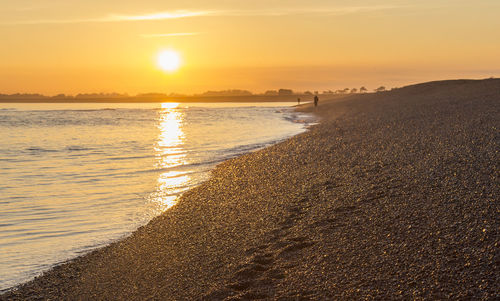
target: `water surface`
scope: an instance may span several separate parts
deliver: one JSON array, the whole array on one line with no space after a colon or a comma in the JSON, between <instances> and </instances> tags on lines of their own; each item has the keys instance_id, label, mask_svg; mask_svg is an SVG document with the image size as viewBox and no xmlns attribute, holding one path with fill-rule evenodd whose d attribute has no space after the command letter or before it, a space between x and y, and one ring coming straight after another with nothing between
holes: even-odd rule
<instances>
[{"instance_id":1,"label":"water surface","mask_svg":"<svg viewBox=\"0 0 500 301\"><path fill-rule=\"evenodd\" d=\"M221 161L272 144L303 131L308 122L312 121L310 116L292 111L289 103L243 104L164 104L0 104L0 290L28 280L52 266L123 237L174 205L178 196L183 192L207 179L212 168Z\"/></svg>"}]
</instances>

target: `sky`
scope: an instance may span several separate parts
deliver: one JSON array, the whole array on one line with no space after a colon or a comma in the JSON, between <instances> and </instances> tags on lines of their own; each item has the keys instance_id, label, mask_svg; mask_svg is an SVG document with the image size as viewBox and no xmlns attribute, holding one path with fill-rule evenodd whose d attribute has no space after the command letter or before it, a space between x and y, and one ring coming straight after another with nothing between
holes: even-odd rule
<instances>
[{"instance_id":1,"label":"sky","mask_svg":"<svg viewBox=\"0 0 500 301\"><path fill-rule=\"evenodd\" d=\"M42 93L46 95L111 92L135 94L151 92L170 93L198 93L209 90L242 89L260 93L270 89L289 88L299 91L332 90L365 86L370 89L380 86L393 87L433 80L461 78L483 78L500 76L500 0L384 0L252 0L181 0L110 1L106 0L0 0L0 93ZM174 72L166 72L158 66L157 55L165 49L175 50L181 56L182 67Z\"/></svg>"}]
</instances>

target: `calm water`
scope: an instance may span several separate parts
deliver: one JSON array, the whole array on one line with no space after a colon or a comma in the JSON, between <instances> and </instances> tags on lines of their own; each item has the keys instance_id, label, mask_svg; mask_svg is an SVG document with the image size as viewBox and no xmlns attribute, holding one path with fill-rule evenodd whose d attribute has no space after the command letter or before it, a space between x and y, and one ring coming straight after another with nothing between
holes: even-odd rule
<instances>
[{"instance_id":1,"label":"calm water","mask_svg":"<svg viewBox=\"0 0 500 301\"><path fill-rule=\"evenodd\" d=\"M190 104L182 105L167 103L163 104L0 104L0 290L28 280L56 264L123 237L174 205L178 196L184 191L207 179L212 168L221 161L263 147L304 131L311 117L293 112L289 103L269 104Z\"/></svg>"}]
</instances>

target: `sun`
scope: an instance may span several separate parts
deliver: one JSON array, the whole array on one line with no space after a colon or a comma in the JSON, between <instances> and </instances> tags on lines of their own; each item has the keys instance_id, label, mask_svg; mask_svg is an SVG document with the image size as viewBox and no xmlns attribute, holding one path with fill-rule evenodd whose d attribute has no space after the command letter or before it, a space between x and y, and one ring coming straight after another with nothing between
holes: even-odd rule
<instances>
[{"instance_id":1,"label":"sun","mask_svg":"<svg viewBox=\"0 0 500 301\"><path fill-rule=\"evenodd\" d=\"M157 59L158 66L163 70L169 72L173 72L179 69L179 68L181 64L181 60L180 56L178 52L174 50L164 50L159 53Z\"/></svg>"}]
</instances>

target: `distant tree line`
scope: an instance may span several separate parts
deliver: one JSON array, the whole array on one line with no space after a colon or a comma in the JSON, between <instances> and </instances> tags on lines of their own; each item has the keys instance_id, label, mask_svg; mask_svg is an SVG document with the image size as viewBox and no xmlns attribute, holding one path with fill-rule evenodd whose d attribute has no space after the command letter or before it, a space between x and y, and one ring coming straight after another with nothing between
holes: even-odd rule
<instances>
[{"instance_id":1,"label":"distant tree line","mask_svg":"<svg viewBox=\"0 0 500 301\"><path fill-rule=\"evenodd\" d=\"M197 96L206 96L210 97L215 96L248 96L253 95L250 91L244 90L234 89L230 89L232 90L214 91L208 91L198 95L194 95Z\"/></svg>"},{"instance_id":2,"label":"distant tree line","mask_svg":"<svg viewBox=\"0 0 500 301\"><path fill-rule=\"evenodd\" d=\"M79 99L96 99L103 98L107 99L116 98L123 98L130 96L126 94L112 93L88 93L78 94L74 96L73 95L59 94L52 96L47 96L40 94L34 93L36 94L22 93L17 93L13 94L0 94L0 99L19 99L28 100L33 99L37 100L44 99L66 100Z\"/></svg>"},{"instance_id":3,"label":"distant tree line","mask_svg":"<svg viewBox=\"0 0 500 301\"><path fill-rule=\"evenodd\" d=\"M165 97L187 97L191 96L198 97L244 96L260 95L271 96L309 95L309 96L322 94L323 95L340 95L362 93L367 93L368 89L363 86L359 88L348 88L333 90L325 90L321 92L317 91L311 92L312 91L296 92L291 89L283 88L276 90L268 90L261 94L255 94L248 90L234 89L215 91L209 91L199 94L190 95L175 93L165 94L167 93L144 93L133 96L129 96L128 94L112 93L81 93L74 96L73 95L59 94L52 96L47 96L35 93L33 94L26 93L4 94L0 94L0 100L68 100L88 100L97 99L144 98L155 99ZM387 90L384 86L381 86L373 90L375 92L382 92Z\"/></svg>"}]
</instances>

